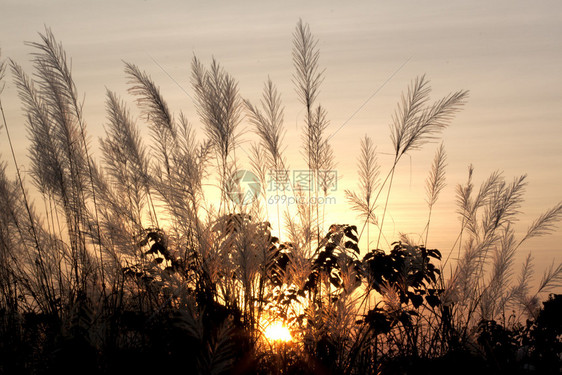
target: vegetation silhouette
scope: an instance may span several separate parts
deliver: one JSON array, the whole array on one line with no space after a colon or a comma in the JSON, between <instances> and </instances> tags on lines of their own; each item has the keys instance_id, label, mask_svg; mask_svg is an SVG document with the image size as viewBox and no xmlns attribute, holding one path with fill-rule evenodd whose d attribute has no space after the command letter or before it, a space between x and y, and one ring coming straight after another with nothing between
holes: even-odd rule
<instances>
[{"instance_id":1,"label":"vegetation silhouette","mask_svg":"<svg viewBox=\"0 0 562 375\"><path fill-rule=\"evenodd\" d=\"M94 158L78 93L63 48L48 28L33 44L33 73L30 77L15 60L0 63L0 80L9 66L21 100L29 139L31 194L15 157L1 101L3 128L7 135L16 172L14 181L7 174L5 161L0 166L0 373L45 374L78 371L85 373L151 373L183 370L208 374L314 374L475 373L560 373L562 295L552 293L541 309L538 301L561 285L562 263L547 269L536 291L531 291L532 259L529 254L518 276L514 277L514 254L526 240L552 232L562 217L562 202L539 217L517 241L513 227L527 182L524 175L509 183L496 171L476 190L473 181L474 168L469 167L467 183L457 186L458 213L463 221L457 240L444 260L440 250L428 248L432 209L445 183L446 154L443 145L438 148L427 182L428 220L418 244L403 235L387 252L379 247L396 168L402 157L436 139L466 102L469 93L461 90L429 103L430 85L424 75L414 80L403 95L392 118L391 139L396 155L382 182L374 142L367 136L363 137L358 168L359 191L344 192L363 225L336 223L325 229L325 208L318 198L327 196L334 177L325 173L336 165L327 133L327 110L317 102L322 79L317 41L302 20L296 25L292 54L297 95L305 109L302 154L319 188L311 191L287 182L284 173L275 176L283 183L283 193L295 195L295 207L276 202L273 214L260 198L245 206L243 199L229 199L232 180L242 161L235 156L242 134L240 126L245 112L258 138L249 164L264 188L268 171L289 171L283 143L283 105L273 81L266 81L260 106L241 98L236 80L214 59L208 68L195 56L191 66L195 103L206 137L198 142L187 115L172 113L151 77L134 64L124 63L130 91L151 134L146 143L133 116L117 94L107 89L105 136L100 139L101 163ZM280 342L265 336L265 328L273 322L288 327L293 340ZM218 208L208 203L205 182L216 178L221 193ZM268 214L277 216L278 236L274 236ZM358 247L365 228L369 248L363 251ZM371 248L371 227L379 229L375 248ZM30 196L39 196L43 207L34 205ZM387 193L381 213L379 196Z\"/></svg>"}]
</instances>

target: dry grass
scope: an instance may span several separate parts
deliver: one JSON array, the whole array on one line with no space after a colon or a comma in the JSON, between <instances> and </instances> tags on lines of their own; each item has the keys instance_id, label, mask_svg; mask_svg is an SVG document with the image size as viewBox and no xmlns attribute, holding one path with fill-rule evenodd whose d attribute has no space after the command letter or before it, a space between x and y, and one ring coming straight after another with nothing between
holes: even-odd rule
<instances>
[{"instance_id":1,"label":"dry grass","mask_svg":"<svg viewBox=\"0 0 562 375\"><path fill-rule=\"evenodd\" d=\"M133 64L125 63L125 73L141 116L136 120L118 94L107 90L105 136L100 139L101 162L93 160L81 107L64 50L48 29L38 43L31 43L34 74L29 77L15 61L8 62L24 108L29 138L30 174L34 187L43 199L43 207L34 207L14 156L17 175L15 181L7 177L5 163L0 164L0 327L7 338L0 346L2 353L15 354L7 347L26 348L13 366L27 367L31 352L43 355L37 362L55 372L74 362L108 373L124 365L118 357L130 351L137 353L136 364L150 366L155 361L168 370L179 364L202 373L228 373L243 365L260 374L275 371L314 373L329 368L345 374L373 373L403 357L416 360L440 358L456 350L474 353L481 322L496 321L515 332L517 320L539 317L539 298L561 286L562 265L553 264L544 274L537 290L532 291L533 265L530 254L517 273L516 253L527 240L553 232L562 217L562 203L555 206L536 219L519 240L514 228L527 184L525 175L508 182L500 173L494 173L476 190L471 166L466 184L457 186L457 206L462 225L450 256L440 264L441 254L427 247L432 210L445 184L446 153L443 144L438 148L426 183L428 210L424 246L405 236L387 252L378 249L397 165L402 157L437 139L466 101L468 92L456 91L430 104L430 82L423 76L415 79L399 101L390 129L395 159L381 183L375 145L369 136L363 137L358 165L358 191L345 191L350 207L358 213L367 230L367 244L371 247L370 225L380 228L375 250L361 253L358 244L364 231L343 223L324 228L324 208L309 199L327 195L332 182L326 172L336 167L333 151L326 135L328 116L326 109L316 102L323 78L316 42L308 26L299 20L293 36L294 84L305 111L302 153L319 186L311 193L290 185L283 194L295 193L296 207L276 205L278 238L272 235L267 202L260 199L247 206L229 198L231 178L242 163L235 153L241 139L241 126L245 113L259 139L252 147L251 167L265 189L269 171L285 171L283 106L273 81L266 81L259 106L240 99L237 82L214 59L208 68L194 57L191 78L205 139L200 143L186 114L172 112L151 77ZM263 318L283 320L297 339L281 359L274 353L275 344L262 341ZM218 209L209 204L206 183L217 175L222 196ZM138 127L147 125L151 139L146 144ZM0 79L4 78L6 64L0 63ZM3 129L9 137L9 126L3 116ZM514 321L509 315L515 308L520 316ZM383 191L387 193L384 205L378 200ZM40 323L29 323L26 317L38 318ZM452 268L451 274L444 274L446 264Z\"/></svg>"}]
</instances>

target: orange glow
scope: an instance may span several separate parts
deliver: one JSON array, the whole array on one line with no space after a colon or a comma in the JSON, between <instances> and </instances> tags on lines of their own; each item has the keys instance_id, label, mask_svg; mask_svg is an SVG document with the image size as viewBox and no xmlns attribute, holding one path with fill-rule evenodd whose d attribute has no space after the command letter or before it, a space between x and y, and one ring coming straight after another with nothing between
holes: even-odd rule
<instances>
[{"instance_id":1,"label":"orange glow","mask_svg":"<svg viewBox=\"0 0 562 375\"><path fill-rule=\"evenodd\" d=\"M265 329L264 334L266 338L271 341L279 341L288 342L292 340L292 337L288 328L279 321L271 322Z\"/></svg>"}]
</instances>

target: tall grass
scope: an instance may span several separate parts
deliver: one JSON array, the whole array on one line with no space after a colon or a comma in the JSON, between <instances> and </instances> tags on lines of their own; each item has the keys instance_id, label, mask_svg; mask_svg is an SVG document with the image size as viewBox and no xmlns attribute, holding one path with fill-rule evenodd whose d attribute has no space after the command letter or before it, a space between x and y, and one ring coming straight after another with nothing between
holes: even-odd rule
<instances>
[{"instance_id":1,"label":"tall grass","mask_svg":"<svg viewBox=\"0 0 562 375\"><path fill-rule=\"evenodd\" d=\"M516 332L537 346L542 312L538 303L545 293L561 287L562 266L554 264L545 272L536 291L530 290L534 269L530 254L516 276L516 253L527 240L552 232L562 217L562 203L537 218L519 240L514 228L527 184L525 175L509 182L497 171L476 190L471 166L466 183L457 186L457 205L462 224L456 241L443 261L438 250L428 248L432 210L445 184L445 146L438 147L426 184L428 215L419 243L403 238L384 252L379 247L396 169L402 157L437 139L466 101L468 92L456 91L430 104L430 82L423 76L415 79L401 98L390 125L394 159L382 182L375 144L367 134L361 141L358 163L358 191L346 190L345 195L363 223L361 231L354 225L335 223L326 228L318 197L327 196L336 160L325 133L329 121L326 109L316 103L322 78L316 41L308 25L299 20L293 35L294 84L305 111L302 151L315 185L308 191L285 182L288 169L283 142L284 130L282 98L271 80L266 81L259 106L241 98L236 80L214 59L208 68L194 57L191 77L197 111L206 137L199 142L187 114L172 112L152 77L131 62L123 68L138 109L131 111L117 93L107 89L105 134L100 140L100 161L94 159L79 98L63 48L47 28L33 48L33 73L30 77L15 61L8 61L22 103L29 140L30 177L34 188L31 194L12 149L16 180L6 174L6 163L0 164L0 305L3 354L14 356L15 361L0 366L1 372L61 372L80 365L100 374L127 370L164 371L182 367L204 373L252 372L259 373L395 373L425 360L444 361L454 353L463 353L473 360L496 361L496 352L484 344L497 323L509 334L510 344L522 342ZM244 166L236 153L242 134L240 127L246 115L258 138L252 148L251 167L264 189L270 178L300 202L294 207L277 205L272 213L262 198L245 205L243 199L230 199L240 187L232 176ZM266 326L277 320L289 328L294 341L283 344L265 336ZM216 177L221 194L219 207L210 205L205 185ZM361 251L359 243L365 227L368 248ZM141 137L141 125L151 130L148 142ZM9 129L1 104L3 124L11 148ZM277 219L277 237L268 219L273 214ZM375 247L370 229L373 224L379 231ZM520 326L524 318L534 319L536 326ZM31 196L42 199L42 207L36 208ZM533 353L516 362L537 360ZM4 79L5 63L0 64L0 78ZM378 199L386 192L384 204Z\"/></svg>"},{"instance_id":2,"label":"tall grass","mask_svg":"<svg viewBox=\"0 0 562 375\"><path fill-rule=\"evenodd\" d=\"M358 194L350 190L346 190L346 196L352 206L352 208L360 214L360 217L364 218L367 226L367 247L371 246L370 238L369 234L370 224L379 225L375 213L376 206L375 203L376 199L374 196L375 192L380 185L380 181L379 177L380 171L380 167L377 160L376 149L371 138L366 135L361 141L361 154L358 163L358 173L360 193Z\"/></svg>"}]
</instances>

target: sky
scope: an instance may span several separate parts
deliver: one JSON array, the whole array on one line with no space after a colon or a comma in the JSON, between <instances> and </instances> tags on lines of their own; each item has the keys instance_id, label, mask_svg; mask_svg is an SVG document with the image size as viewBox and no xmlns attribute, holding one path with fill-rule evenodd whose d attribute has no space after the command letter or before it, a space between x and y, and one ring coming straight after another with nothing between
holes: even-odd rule
<instances>
[{"instance_id":1,"label":"sky","mask_svg":"<svg viewBox=\"0 0 562 375\"><path fill-rule=\"evenodd\" d=\"M292 83L292 34L299 19L308 24L318 41L320 69L325 69L318 102L327 109L338 176L336 201L326 207L326 222L359 224L360 220L350 211L343 194L344 189L355 188L360 139L368 134L376 143L383 176L390 169L392 158L389 124L401 94L415 78L425 74L431 83L433 101L461 88L471 92L466 105L441 136L448 156L447 185L435 207L428 245L448 254L461 226L455 207L455 187L466 180L468 165L473 164L477 184L499 169L508 181L527 173L528 185L516 230L520 237L533 219L562 200L562 1L546 1L394 2L378 1L132 1L42 1L0 0L0 49L2 59L11 58L31 71L28 41L39 41L38 33L49 27L72 60L73 76L79 92L84 99L84 114L94 147L103 133L106 88L115 91L134 109L123 70L123 61L134 63L151 75L173 111L182 110L197 129L202 129L193 103L190 81L190 64L194 54L207 65L213 57L237 80L242 97L257 103L268 76L277 85L285 107L286 151L292 169L303 168L300 144L304 116ZM438 142L409 153L398 166L390 198L384 233L391 243L401 231L415 237L423 230L428 216L424 186ZM24 169L28 165L26 132L17 93L9 75L1 99L16 148L16 157ZM518 262L532 251L538 271L561 259L562 235L560 228L553 235L528 242L518 253ZM247 150L255 139L246 120L241 126L248 130L240 147ZM0 148L3 160L9 161L4 131L0 131Z\"/></svg>"}]
</instances>

